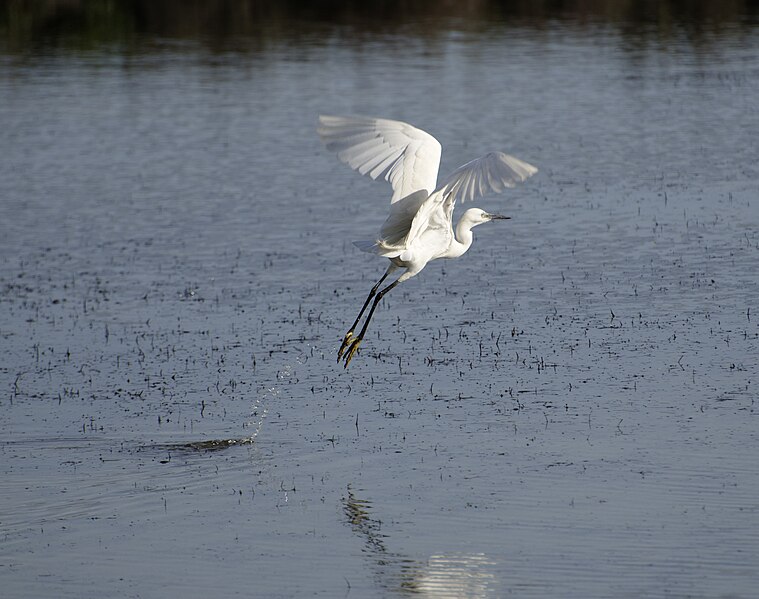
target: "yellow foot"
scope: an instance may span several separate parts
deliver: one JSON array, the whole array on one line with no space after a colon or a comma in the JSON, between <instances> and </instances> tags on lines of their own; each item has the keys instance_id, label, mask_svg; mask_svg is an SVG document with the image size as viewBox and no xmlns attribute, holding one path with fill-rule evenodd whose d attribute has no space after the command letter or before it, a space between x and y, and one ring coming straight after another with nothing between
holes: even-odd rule
<instances>
[{"instance_id":1,"label":"yellow foot","mask_svg":"<svg viewBox=\"0 0 759 599\"><path fill-rule=\"evenodd\" d=\"M347 368L352 359L356 353L361 342L361 338L359 337L352 342L347 350L344 362L344 367Z\"/></svg>"},{"instance_id":2,"label":"yellow foot","mask_svg":"<svg viewBox=\"0 0 759 599\"><path fill-rule=\"evenodd\" d=\"M345 336L343 341L339 349L338 354L337 362L339 363L341 359L343 354L348 346L353 335L353 331L349 331Z\"/></svg>"}]
</instances>

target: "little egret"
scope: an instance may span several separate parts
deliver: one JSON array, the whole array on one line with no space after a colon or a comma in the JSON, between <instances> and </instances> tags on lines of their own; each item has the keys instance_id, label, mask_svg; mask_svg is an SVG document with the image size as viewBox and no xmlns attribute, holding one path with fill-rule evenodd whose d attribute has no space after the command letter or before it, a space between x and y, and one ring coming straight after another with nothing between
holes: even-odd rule
<instances>
[{"instance_id":1,"label":"little egret","mask_svg":"<svg viewBox=\"0 0 759 599\"><path fill-rule=\"evenodd\" d=\"M346 369L356 353L378 304L385 295L399 284L418 274L430 261L440 258L456 258L464 254L473 243L472 227L494 220L510 218L475 208L467 209L458 222L454 235L452 216L456 200L470 201L489 192L500 192L537 173L536 167L501 152L492 152L459 167L438 184L437 180L441 151L441 144L429 134L406 123L392 120L361 117L327 116L319 116L318 133L329 150L336 152L339 159L355 170L374 179L381 177L390 182L393 190L389 215L375 240L353 242L361 250L388 258L391 264L371 290L354 323L346 334L338 351L338 363L343 357ZM380 285L398 268L406 269L396 280L379 291ZM358 336L353 334L373 297L374 301Z\"/></svg>"}]
</instances>

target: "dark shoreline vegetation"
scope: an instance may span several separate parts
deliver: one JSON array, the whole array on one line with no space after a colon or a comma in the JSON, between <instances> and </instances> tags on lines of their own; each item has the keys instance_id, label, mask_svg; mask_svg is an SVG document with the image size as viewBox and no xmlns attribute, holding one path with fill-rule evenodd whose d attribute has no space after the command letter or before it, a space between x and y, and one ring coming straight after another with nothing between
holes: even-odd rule
<instances>
[{"instance_id":1,"label":"dark shoreline vegetation","mask_svg":"<svg viewBox=\"0 0 759 599\"><path fill-rule=\"evenodd\" d=\"M610 27L625 37L665 40L682 34L695 46L708 42L713 36L738 35L759 24L759 0L561 0L513 1L477 0L466 2L426 0L343 0L285 0L280 2L253 0L40 0L8 0L0 6L0 54L21 55L58 49L75 52L109 47L115 50L142 48L153 39L196 40L211 51L254 51L268 41L334 36L352 38L392 35L400 32L430 39L450 29L477 31L492 28L516 28L539 31L558 23L565 27L579 28Z\"/></svg>"}]
</instances>

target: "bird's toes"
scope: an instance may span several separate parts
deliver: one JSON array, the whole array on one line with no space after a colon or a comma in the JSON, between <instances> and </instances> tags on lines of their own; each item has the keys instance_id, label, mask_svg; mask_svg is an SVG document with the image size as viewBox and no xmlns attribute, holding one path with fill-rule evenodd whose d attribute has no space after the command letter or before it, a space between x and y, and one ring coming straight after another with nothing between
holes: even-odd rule
<instances>
[{"instance_id":1,"label":"bird's toes","mask_svg":"<svg viewBox=\"0 0 759 599\"><path fill-rule=\"evenodd\" d=\"M356 338L350 345L346 353L344 364L344 367L347 368L357 351L361 342L361 338Z\"/></svg>"},{"instance_id":2,"label":"bird's toes","mask_svg":"<svg viewBox=\"0 0 759 599\"><path fill-rule=\"evenodd\" d=\"M338 356L337 360L339 363L342 358L343 354L348 346L353 335L353 331L349 331L345 336L340 347L338 351Z\"/></svg>"}]
</instances>

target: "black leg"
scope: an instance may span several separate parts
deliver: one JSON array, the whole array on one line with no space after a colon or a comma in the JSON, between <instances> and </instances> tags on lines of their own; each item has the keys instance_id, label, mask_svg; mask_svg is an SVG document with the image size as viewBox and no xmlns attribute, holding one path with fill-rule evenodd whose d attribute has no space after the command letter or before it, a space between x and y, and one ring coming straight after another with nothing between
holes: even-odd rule
<instances>
[{"instance_id":1,"label":"black leg","mask_svg":"<svg viewBox=\"0 0 759 599\"><path fill-rule=\"evenodd\" d=\"M339 349L337 361L339 362L353 335L354 331L371 300L374 296L382 283L397 267L391 264L383 275L379 280L372 288L364 304L349 331L347 332Z\"/></svg>"},{"instance_id":2,"label":"black leg","mask_svg":"<svg viewBox=\"0 0 759 599\"><path fill-rule=\"evenodd\" d=\"M355 354L365 334L372 317L381 299L390 291L400 283L400 279L398 279L380 291L375 298L370 311L358 336L350 342L346 353L344 366L347 367Z\"/></svg>"}]
</instances>

